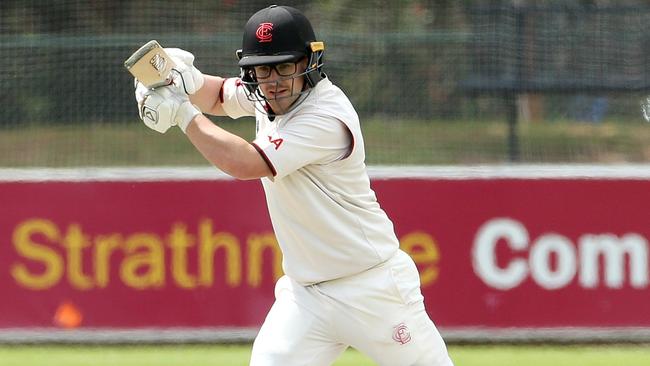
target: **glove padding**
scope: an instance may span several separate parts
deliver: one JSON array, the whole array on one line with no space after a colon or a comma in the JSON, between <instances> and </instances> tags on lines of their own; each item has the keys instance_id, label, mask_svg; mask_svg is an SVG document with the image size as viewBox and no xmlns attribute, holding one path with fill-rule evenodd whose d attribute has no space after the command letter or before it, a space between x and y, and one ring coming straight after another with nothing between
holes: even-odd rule
<instances>
[{"instance_id":1,"label":"glove padding","mask_svg":"<svg viewBox=\"0 0 650 366\"><path fill-rule=\"evenodd\" d=\"M202 87L204 83L204 75L193 65L194 59L194 55L187 51L177 48L164 48L165 52L170 56L176 65L172 70L171 73L173 84L185 93L185 94L192 95Z\"/></svg>"},{"instance_id":2,"label":"glove padding","mask_svg":"<svg viewBox=\"0 0 650 366\"><path fill-rule=\"evenodd\" d=\"M165 52L171 57L176 65L171 71L172 83L168 86L149 89L135 79L135 97L138 104L138 110L140 118L146 126L160 133L164 133L171 127L177 125L185 132L188 125L195 115L201 113L198 109L189 102L188 96L199 90L204 85L204 75L193 65L194 55L184 50L177 48L165 48Z\"/></svg>"},{"instance_id":3,"label":"glove padding","mask_svg":"<svg viewBox=\"0 0 650 366\"><path fill-rule=\"evenodd\" d=\"M136 79L134 79L135 95L138 107L138 112L141 120L142 118L142 107L144 103L145 95L153 89L149 89Z\"/></svg>"},{"instance_id":4,"label":"glove padding","mask_svg":"<svg viewBox=\"0 0 650 366\"><path fill-rule=\"evenodd\" d=\"M146 126L160 133L164 133L173 126L179 126L185 134L187 127L194 117L201 113L199 109L192 105L187 96L178 93L172 90L170 86L160 87L153 90L149 90L140 83L137 83L136 92L136 98L138 101L140 118Z\"/></svg>"}]
</instances>

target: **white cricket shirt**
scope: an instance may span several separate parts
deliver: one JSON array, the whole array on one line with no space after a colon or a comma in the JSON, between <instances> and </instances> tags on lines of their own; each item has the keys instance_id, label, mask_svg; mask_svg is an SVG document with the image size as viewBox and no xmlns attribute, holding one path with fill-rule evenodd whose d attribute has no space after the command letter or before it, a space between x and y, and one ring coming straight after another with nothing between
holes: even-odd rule
<instances>
[{"instance_id":1,"label":"white cricket shirt","mask_svg":"<svg viewBox=\"0 0 650 366\"><path fill-rule=\"evenodd\" d=\"M244 88L237 79L226 79L222 92L223 108L232 119L247 115L255 115L257 127L256 138L252 143L268 163L275 176L261 179L265 192L269 212L276 236L283 254L283 270L288 276L305 285L331 280L358 273L384 262L396 252L399 246L392 223L378 203L366 170L364 145L358 115L344 93L326 78L320 81L296 108L270 121L266 114L255 109L253 103L246 98Z\"/></svg>"}]
</instances>

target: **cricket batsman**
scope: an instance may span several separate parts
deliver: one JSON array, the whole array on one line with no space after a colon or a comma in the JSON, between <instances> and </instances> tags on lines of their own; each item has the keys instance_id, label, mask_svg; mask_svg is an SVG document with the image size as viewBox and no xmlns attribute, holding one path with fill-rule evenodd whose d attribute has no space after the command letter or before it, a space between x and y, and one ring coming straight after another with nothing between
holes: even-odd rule
<instances>
[{"instance_id":1,"label":"cricket batsman","mask_svg":"<svg viewBox=\"0 0 650 366\"><path fill-rule=\"evenodd\" d=\"M149 63L161 71L174 65L164 86L147 87L136 79L136 95L140 117L147 126L161 133L177 125L206 159L221 170L237 179L261 179L273 228L283 255L283 275L275 285L275 300L254 342L250 366L331 365L346 348L353 347L371 358L379 365L452 366L445 344L425 309L417 268L410 256L401 250L392 223L380 206L371 187L365 164L364 142L357 113L344 93L323 72L325 43L317 40L309 20L299 11L290 7L273 5L255 13L244 27L242 49L238 51L241 76L229 78L202 74L193 64L194 55L179 49L164 49ZM236 118L254 115L256 122L256 138L250 143L212 123L204 114Z\"/></svg>"}]
</instances>

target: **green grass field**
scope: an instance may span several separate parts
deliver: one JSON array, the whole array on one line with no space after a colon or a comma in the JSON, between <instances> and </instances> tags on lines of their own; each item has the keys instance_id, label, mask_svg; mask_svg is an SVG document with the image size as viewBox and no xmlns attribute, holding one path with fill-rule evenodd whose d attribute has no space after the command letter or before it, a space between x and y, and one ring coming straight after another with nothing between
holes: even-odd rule
<instances>
[{"instance_id":1,"label":"green grass field","mask_svg":"<svg viewBox=\"0 0 650 366\"><path fill-rule=\"evenodd\" d=\"M144 127L136 118L128 123L114 124L77 124L58 126L28 125L0 130L0 167L63 167L96 166L207 166L208 164L179 130L173 130L161 135ZM505 121L408 121L375 119L362 122L368 165L486 164L508 162L508 129ZM596 124L572 121L521 123L518 129L520 161L526 163L610 163L650 161L650 124L637 121L608 121ZM247 140L253 139L254 121L224 121L216 123Z\"/></svg>"},{"instance_id":2,"label":"green grass field","mask_svg":"<svg viewBox=\"0 0 650 366\"><path fill-rule=\"evenodd\" d=\"M180 346L0 346L0 365L5 366L140 366L243 366L248 365L250 350L248 345L221 346L195 345L182 345ZM650 364L650 347L641 345L556 346L455 346L448 348L456 366L624 366L646 366ZM351 348L338 359L334 366L367 366L376 365L371 360Z\"/></svg>"}]
</instances>

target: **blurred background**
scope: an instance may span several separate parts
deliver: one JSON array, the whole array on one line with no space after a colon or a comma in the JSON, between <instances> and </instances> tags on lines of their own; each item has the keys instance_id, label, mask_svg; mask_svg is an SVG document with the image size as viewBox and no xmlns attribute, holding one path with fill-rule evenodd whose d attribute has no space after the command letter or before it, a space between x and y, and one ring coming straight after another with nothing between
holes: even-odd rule
<instances>
[{"instance_id":1,"label":"blurred background","mask_svg":"<svg viewBox=\"0 0 650 366\"><path fill-rule=\"evenodd\" d=\"M642 113L650 83L648 16L650 7L646 1L511 1L355 0L287 1L283 3L300 8L311 20L319 38L326 43L325 71L348 95L360 113L370 165L427 165L516 163L634 163L650 161L650 128ZM122 62L143 43L155 38L165 47L180 47L195 54L198 68L209 75L238 76L235 53L241 44L241 29L251 14L272 2L255 0L136 1L116 0L75 1L69 0L42 1L4 0L0 3L0 167L44 166L49 167L99 166L207 165L178 131L159 136L141 125L135 108L132 80ZM253 122L214 119L218 124L249 139L253 137Z\"/></svg>"},{"instance_id":2,"label":"blurred background","mask_svg":"<svg viewBox=\"0 0 650 366\"><path fill-rule=\"evenodd\" d=\"M440 281L424 290L442 326L470 323L479 327L442 334L459 345L450 349L458 365L647 365L650 322L643 307L648 303L648 188L650 89L650 2L591 0L393 0L341 0L303 1L287 0L279 4L297 7L307 15L326 48L324 69L332 81L346 92L360 114L369 166L392 169L488 166L481 174L502 166L532 165L532 176L540 163L554 168L548 180L475 179L476 174L460 184L437 177L424 182L380 180L373 185L404 238L413 233L430 235L429 249L442 253ZM0 291L16 301L0 303L0 343L74 342L118 343L153 339L162 343L223 341L219 332L191 328L166 333L159 330L103 332L92 327L108 323L127 328L145 324L150 317L165 324L205 317L217 324L259 322L272 300L272 274L267 254L263 288L243 283L233 288L217 279L215 286L186 290L169 280L165 288L134 288L120 281L121 261L133 254L124 249L105 253L106 268L96 269L88 247L82 259L65 257L64 232L82 232L78 238L117 238L102 248L126 248L128 239L147 234L152 246L170 253L163 240L177 222L194 231L204 219L235 238L244 254L252 239L272 238L259 186L210 179L206 182L175 182L177 170L155 182L133 183L152 177L119 167L210 167L178 129L161 135L143 126L136 109L132 79L122 62L149 39L193 52L201 72L228 77L239 75L235 51L241 47L242 27L254 12L274 2L255 0L92 0L1 0L0 5L0 191ZM618 262L596 258L592 269L602 277L597 288L582 285L578 273L558 289L545 289L527 277L518 288L507 291L484 284L472 270L471 244L484 223L509 216L535 247L537 238L560 237L560 246L571 254L583 238L601 238L609 245L630 232L639 250L635 259L641 284L635 287L629 278L617 287L603 280L607 263L615 275L632 273L630 264L622 264L625 252L613 250ZM99 358L111 365L247 364L249 343L237 351L241 361L218 361L212 352L197 360L187 356L205 351L153 347L151 359L128 354L131 364L108 356L128 348L72 349L62 365L100 365ZM543 349L523 358L521 348L495 349L500 356L489 362L490 349L465 347L462 342L470 339L490 344L526 341L562 343L566 340L597 343L630 341L644 343L635 350L597 346L574 354L592 355L577 362L562 349L558 353ZM10 176L14 168L88 168L115 168L126 184L76 180L77 174L60 185L54 169L35 169L53 184ZM44 289L29 288L12 277L9 269L24 264L38 280L47 258L58 264L58 277ZM27 348L12 356L12 348L0 347L0 364L56 364L49 359L60 350ZM632 179L587 180L574 170L578 165L589 168L587 176L608 167L634 166ZM254 135L254 119L211 118L215 123L251 141ZM257 330L226 329L227 342L250 342ZM542 263L550 276L559 273L559 254L550 250ZM76 288L68 277L85 268L91 288ZM338 365L370 365L371 361L355 359ZM582 256L569 257L575 275ZM112 285L103 288L98 273L105 273ZM572 331L573 326L602 327L603 334L589 328ZM514 332L505 336L484 324ZM572 175L571 179L555 180L557 172ZM46 244L29 242L31 233ZM546 328L560 325L566 332Z\"/></svg>"}]
</instances>

